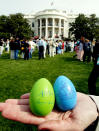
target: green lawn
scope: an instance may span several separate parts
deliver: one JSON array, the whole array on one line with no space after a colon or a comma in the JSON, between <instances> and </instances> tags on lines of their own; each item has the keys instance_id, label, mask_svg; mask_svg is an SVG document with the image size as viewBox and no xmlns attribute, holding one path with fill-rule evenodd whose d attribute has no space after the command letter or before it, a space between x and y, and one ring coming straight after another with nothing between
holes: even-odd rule
<instances>
[{"instance_id":1,"label":"green lawn","mask_svg":"<svg viewBox=\"0 0 99 131\"><path fill-rule=\"evenodd\" d=\"M38 55L36 51L35 54L31 60L25 61L23 59L15 60L10 60L8 54L4 54L0 59L0 101L4 101L9 98L19 98L21 94L25 93L30 92L31 89L35 81L43 77L47 78L53 85L54 83L56 78L61 75L64 75L71 79L75 86L77 91L88 93L88 78L93 66L92 62L90 63L85 62L87 63L80 62L73 58L74 53L65 53L62 55L58 55L53 58L47 57L46 59L38 60ZM23 130L30 131L34 129L35 131L35 128L34 127L30 125L26 125L21 123L5 119L0 114L0 131L4 129L4 130L11 131L19 131ZM99 95L99 88L97 90L97 95ZM99 83L98 81L97 83L97 87L99 87Z\"/></svg>"}]
</instances>

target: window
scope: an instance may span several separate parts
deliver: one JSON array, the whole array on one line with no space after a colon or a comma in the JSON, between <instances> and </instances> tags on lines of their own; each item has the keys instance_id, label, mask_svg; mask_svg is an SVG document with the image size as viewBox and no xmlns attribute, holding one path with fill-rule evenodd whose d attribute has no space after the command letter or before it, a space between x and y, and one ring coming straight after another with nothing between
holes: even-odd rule
<instances>
[{"instance_id":1,"label":"window","mask_svg":"<svg viewBox=\"0 0 99 131\"><path fill-rule=\"evenodd\" d=\"M52 31L49 31L49 38L53 37L52 36Z\"/></svg>"},{"instance_id":2,"label":"window","mask_svg":"<svg viewBox=\"0 0 99 131\"><path fill-rule=\"evenodd\" d=\"M34 27L34 22L32 22L32 27Z\"/></svg>"}]
</instances>

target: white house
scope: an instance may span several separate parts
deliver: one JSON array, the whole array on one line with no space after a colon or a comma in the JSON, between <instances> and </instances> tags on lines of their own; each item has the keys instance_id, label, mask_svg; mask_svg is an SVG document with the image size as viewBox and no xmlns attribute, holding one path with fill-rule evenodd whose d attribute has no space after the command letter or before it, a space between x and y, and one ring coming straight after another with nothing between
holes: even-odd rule
<instances>
[{"instance_id":1,"label":"white house","mask_svg":"<svg viewBox=\"0 0 99 131\"><path fill-rule=\"evenodd\" d=\"M69 14L68 15L66 11L65 11L54 9L45 9L47 10L40 11L36 13L32 13L24 16L24 18L28 19L32 29L34 32L34 36L39 36L41 38L43 35L46 39L50 38L54 38L53 39L58 37L61 38L61 36L66 37L68 37L69 29L69 24L70 22L74 22L76 17L79 15Z\"/></svg>"}]
</instances>

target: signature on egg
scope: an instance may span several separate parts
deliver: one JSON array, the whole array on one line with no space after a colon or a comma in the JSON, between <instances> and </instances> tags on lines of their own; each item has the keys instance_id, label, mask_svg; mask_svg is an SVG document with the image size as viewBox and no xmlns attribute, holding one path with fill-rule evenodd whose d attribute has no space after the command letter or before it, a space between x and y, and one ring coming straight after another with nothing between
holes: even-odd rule
<instances>
[{"instance_id":1,"label":"signature on egg","mask_svg":"<svg viewBox=\"0 0 99 131\"><path fill-rule=\"evenodd\" d=\"M41 103L46 104L54 104L53 100L51 100L51 96L53 96L53 92L50 91L46 92L42 90L38 95L37 97L37 101L35 101L39 104L43 104Z\"/></svg>"}]
</instances>

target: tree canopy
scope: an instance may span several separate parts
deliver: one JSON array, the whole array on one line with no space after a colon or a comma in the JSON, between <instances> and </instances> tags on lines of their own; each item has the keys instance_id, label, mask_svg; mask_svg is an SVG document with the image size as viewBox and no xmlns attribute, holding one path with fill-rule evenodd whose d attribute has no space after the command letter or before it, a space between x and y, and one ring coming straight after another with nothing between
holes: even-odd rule
<instances>
[{"instance_id":1,"label":"tree canopy","mask_svg":"<svg viewBox=\"0 0 99 131\"><path fill-rule=\"evenodd\" d=\"M87 17L83 14L79 14L79 15L75 20L75 22L70 23L70 29L69 30L72 35L75 35L73 36L77 39L80 39L81 36L83 36L91 40L93 40L95 37L95 39L99 39L99 18L97 18L95 14L90 15L90 17Z\"/></svg>"},{"instance_id":2,"label":"tree canopy","mask_svg":"<svg viewBox=\"0 0 99 131\"><path fill-rule=\"evenodd\" d=\"M32 31L29 24L28 20L24 18L24 15L20 13L16 13L18 14L12 14L8 16L3 16L5 15L0 16L0 37L3 38L1 37L8 38L12 36L15 37L25 38L23 37L28 38L32 36Z\"/></svg>"}]
</instances>

